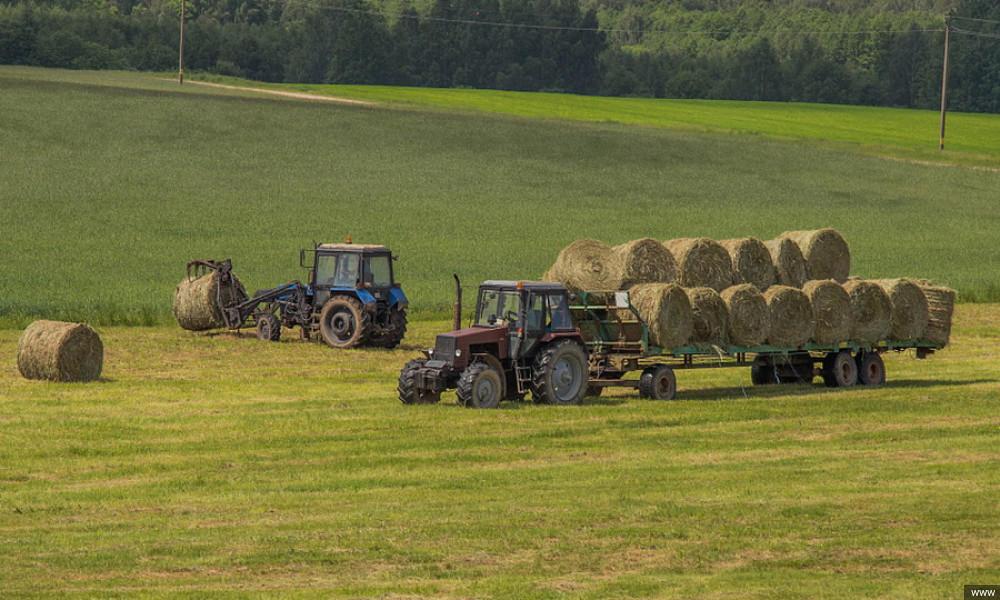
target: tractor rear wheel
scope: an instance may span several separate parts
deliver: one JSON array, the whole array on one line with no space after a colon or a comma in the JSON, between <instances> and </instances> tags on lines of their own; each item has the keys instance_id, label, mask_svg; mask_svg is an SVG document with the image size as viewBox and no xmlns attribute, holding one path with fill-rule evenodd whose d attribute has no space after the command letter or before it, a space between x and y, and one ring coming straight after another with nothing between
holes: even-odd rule
<instances>
[{"instance_id":1,"label":"tractor rear wheel","mask_svg":"<svg viewBox=\"0 0 1000 600\"><path fill-rule=\"evenodd\" d=\"M858 354L856 358L858 373L858 383L862 385L883 385L886 381L886 372L884 362L879 353L875 352L864 352Z\"/></svg>"},{"instance_id":2,"label":"tractor rear wheel","mask_svg":"<svg viewBox=\"0 0 1000 600\"><path fill-rule=\"evenodd\" d=\"M640 377L639 384L639 393L641 398L656 400L673 400L676 396L676 377L672 368L668 365L655 365L644 369Z\"/></svg>"},{"instance_id":3,"label":"tractor rear wheel","mask_svg":"<svg viewBox=\"0 0 1000 600\"><path fill-rule=\"evenodd\" d=\"M586 353L580 345L570 338L553 343L540 352L534 361L532 384L532 393L536 402L561 405L579 405L587 391L589 371L589 365Z\"/></svg>"},{"instance_id":4,"label":"tractor rear wheel","mask_svg":"<svg viewBox=\"0 0 1000 600\"><path fill-rule=\"evenodd\" d=\"M852 386L858 381L858 370L857 365L849 350L844 349L837 352L830 352L824 359L823 363L822 376L827 387L847 387Z\"/></svg>"},{"instance_id":5,"label":"tractor rear wheel","mask_svg":"<svg viewBox=\"0 0 1000 600\"><path fill-rule=\"evenodd\" d=\"M389 328L376 340L371 340L377 345L383 346L388 349L394 349L400 344L405 334L407 326L407 319L405 310L400 310L390 309L389 324Z\"/></svg>"},{"instance_id":6,"label":"tractor rear wheel","mask_svg":"<svg viewBox=\"0 0 1000 600\"><path fill-rule=\"evenodd\" d=\"M336 348L353 348L364 342L369 332L370 317L359 301L348 296L334 296L327 301L322 310L320 318L320 332L324 341L330 346Z\"/></svg>"},{"instance_id":7,"label":"tractor rear wheel","mask_svg":"<svg viewBox=\"0 0 1000 600\"><path fill-rule=\"evenodd\" d=\"M458 403L469 408L497 408L503 396L503 381L501 373L487 363L472 363L462 372L456 392Z\"/></svg>"},{"instance_id":8,"label":"tractor rear wheel","mask_svg":"<svg viewBox=\"0 0 1000 600\"><path fill-rule=\"evenodd\" d=\"M408 362L401 371L398 381L398 389L399 398L403 404L426 404L435 403L440 401L440 392L436 392L418 388L415 383L415 374L419 369L424 367L427 359L416 359Z\"/></svg>"},{"instance_id":9,"label":"tractor rear wheel","mask_svg":"<svg viewBox=\"0 0 1000 600\"><path fill-rule=\"evenodd\" d=\"M258 340L276 342L280 340L281 330L281 326L280 321L274 313L261 313L256 320L256 329Z\"/></svg>"}]
</instances>

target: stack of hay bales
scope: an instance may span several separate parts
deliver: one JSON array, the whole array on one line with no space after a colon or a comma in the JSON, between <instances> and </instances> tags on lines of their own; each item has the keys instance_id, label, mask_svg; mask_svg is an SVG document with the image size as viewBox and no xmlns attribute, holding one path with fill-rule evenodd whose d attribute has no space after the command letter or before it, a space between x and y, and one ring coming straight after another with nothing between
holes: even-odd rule
<instances>
[{"instance_id":1,"label":"stack of hay bales","mask_svg":"<svg viewBox=\"0 0 1000 600\"><path fill-rule=\"evenodd\" d=\"M24 378L62 382L83 382L94 381L100 378L103 365L103 345L97 332L87 324L44 320L34 322L25 329L19 340L17 350L17 364L19 372Z\"/></svg>"},{"instance_id":2,"label":"stack of hay bales","mask_svg":"<svg viewBox=\"0 0 1000 600\"><path fill-rule=\"evenodd\" d=\"M649 237L612 247L595 240L580 240L563 249L543 280L561 282L572 291L629 290L643 320L650 324L654 344L669 348L687 344L750 347L766 344L794 349L812 342L826 347L848 342L871 344L884 341L925 341L943 345L948 343L955 292L923 280L902 279L863 281L850 277L851 254L845 238L833 228L807 231L788 231L767 242L751 237L716 241L706 238L680 238L659 243ZM683 294L688 306L678 309Z\"/></svg>"}]
</instances>

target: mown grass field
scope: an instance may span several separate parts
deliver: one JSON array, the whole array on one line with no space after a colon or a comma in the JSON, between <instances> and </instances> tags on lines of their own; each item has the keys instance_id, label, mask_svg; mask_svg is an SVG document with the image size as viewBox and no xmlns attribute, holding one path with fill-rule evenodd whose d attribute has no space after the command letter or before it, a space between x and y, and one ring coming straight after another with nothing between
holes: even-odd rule
<instances>
[{"instance_id":1,"label":"mown grass field","mask_svg":"<svg viewBox=\"0 0 1000 600\"><path fill-rule=\"evenodd\" d=\"M775 236L787 230L836 227L853 247L853 273L863 277L922 276L959 289L963 301L1000 301L996 244L1000 179L996 170L934 166L865 155L877 145L911 144L925 133L906 119L927 120L926 113L780 105L697 104L423 90L411 90L406 106L380 88L366 93L389 103L365 106L296 100L185 84L145 74L68 72L0 66L0 130L4 154L0 166L0 326L20 327L39 317L88 321L97 324L169 324L171 294L189 259L230 257L248 289L269 287L306 276L298 266L298 250L316 241L384 242L400 255L398 274L418 316L446 309L452 297L451 273L472 286L486 278L538 278L570 241L589 236L614 244L638 238ZM996 166L998 116L953 116L976 161ZM824 113L857 120L852 130L894 123L852 143L828 126L819 127L836 146L774 139L813 136L790 131ZM738 123L753 120L755 135L721 134L707 129L744 130ZM877 140L894 130L907 141ZM343 88L324 92L360 95L364 90ZM580 117L604 104L598 117ZM732 124L717 127L698 120Z\"/></svg>"},{"instance_id":2,"label":"mown grass field","mask_svg":"<svg viewBox=\"0 0 1000 600\"><path fill-rule=\"evenodd\" d=\"M888 386L830 390L819 385L751 386L747 368L679 372L679 400L657 404L618 389L573 409L506 402L499 411L467 411L448 399L437 405L403 407L394 396L398 368L447 324L419 321L400 351L339 352L294 338L271 345L244 334L191 334L175 328L117 327L100 329L106 348L105 380L90 384L57 384L19 379L11 360L0 361L0 597L121 598L816 598L961 598L963 584L995 584L1000 570L1000 540L997 535L1000 445L1000 305L960 305L952 346L922 362L907 354L887 356ZM0 329L0 356L13 357L18 331Z\"/></svg>"}]
</instances>

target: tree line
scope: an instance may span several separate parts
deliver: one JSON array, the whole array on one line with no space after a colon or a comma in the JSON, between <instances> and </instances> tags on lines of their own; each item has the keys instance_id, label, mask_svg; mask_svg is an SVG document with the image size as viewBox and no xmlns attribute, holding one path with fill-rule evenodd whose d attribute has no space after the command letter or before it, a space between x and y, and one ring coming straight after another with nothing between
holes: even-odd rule
<instances>
[{"instance_id":1,"label":"tree line","mask_svg":"<svg viewBox=\"0 0 1000 600\"><path fill-rule=\"evenodd\" d=\"M901 11L878 10L854 0L666 0L651 3L628 0L590 0L586 7L577 0L428 0L418 7L401 0L390 10L366 0L188 0L185 33L185 69L276 82L377 84L560 92L622 96L819 102L933 108L939 103L945 15L931 9L948 8L953 21L969 29L953 32L951 109L980 112L1000 112L1000 41L990 35L1000 17L1000 5L987 0L892 0ZM35 0L0 3L0 63L83 69L175 70L178 66L179 0Z\"/></svg>"}]
</instances>

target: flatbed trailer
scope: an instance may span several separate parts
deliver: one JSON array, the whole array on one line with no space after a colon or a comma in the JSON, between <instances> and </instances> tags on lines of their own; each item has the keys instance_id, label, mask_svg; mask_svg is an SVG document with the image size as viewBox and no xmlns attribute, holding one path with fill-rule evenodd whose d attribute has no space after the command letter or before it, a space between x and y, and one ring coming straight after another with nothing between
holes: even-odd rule
<instances>
[{"instance_id":1,"label":"flatbed trailer","mask_svg":"<svg viewBox=\"0 0 1000 600\"><path fill-rule=\"evenodd\" d=\"M828 387L847 387L855 385L880 385L886 382L885 366L881 356L884 352L914 350L918 359L925 358L941 348L940 344L919 340L885 340L874 343L845 342L834 345L809 343L796 347L783 347L768 345L750 347L691 344L673 348L661 348L650 343L649 328L632 304L627 292L599 291L575 293L569 309L587 347L590 368L588 396L598 395L604 387L629 387L637 389L641 397L668 400L675 398L677 389L675 370L704 368L751 367L751 381L756 385L804 382L810 384L818 375ZM642 371L638 379L624 377L636 371Z\"/></svg>"}]
</instances>

